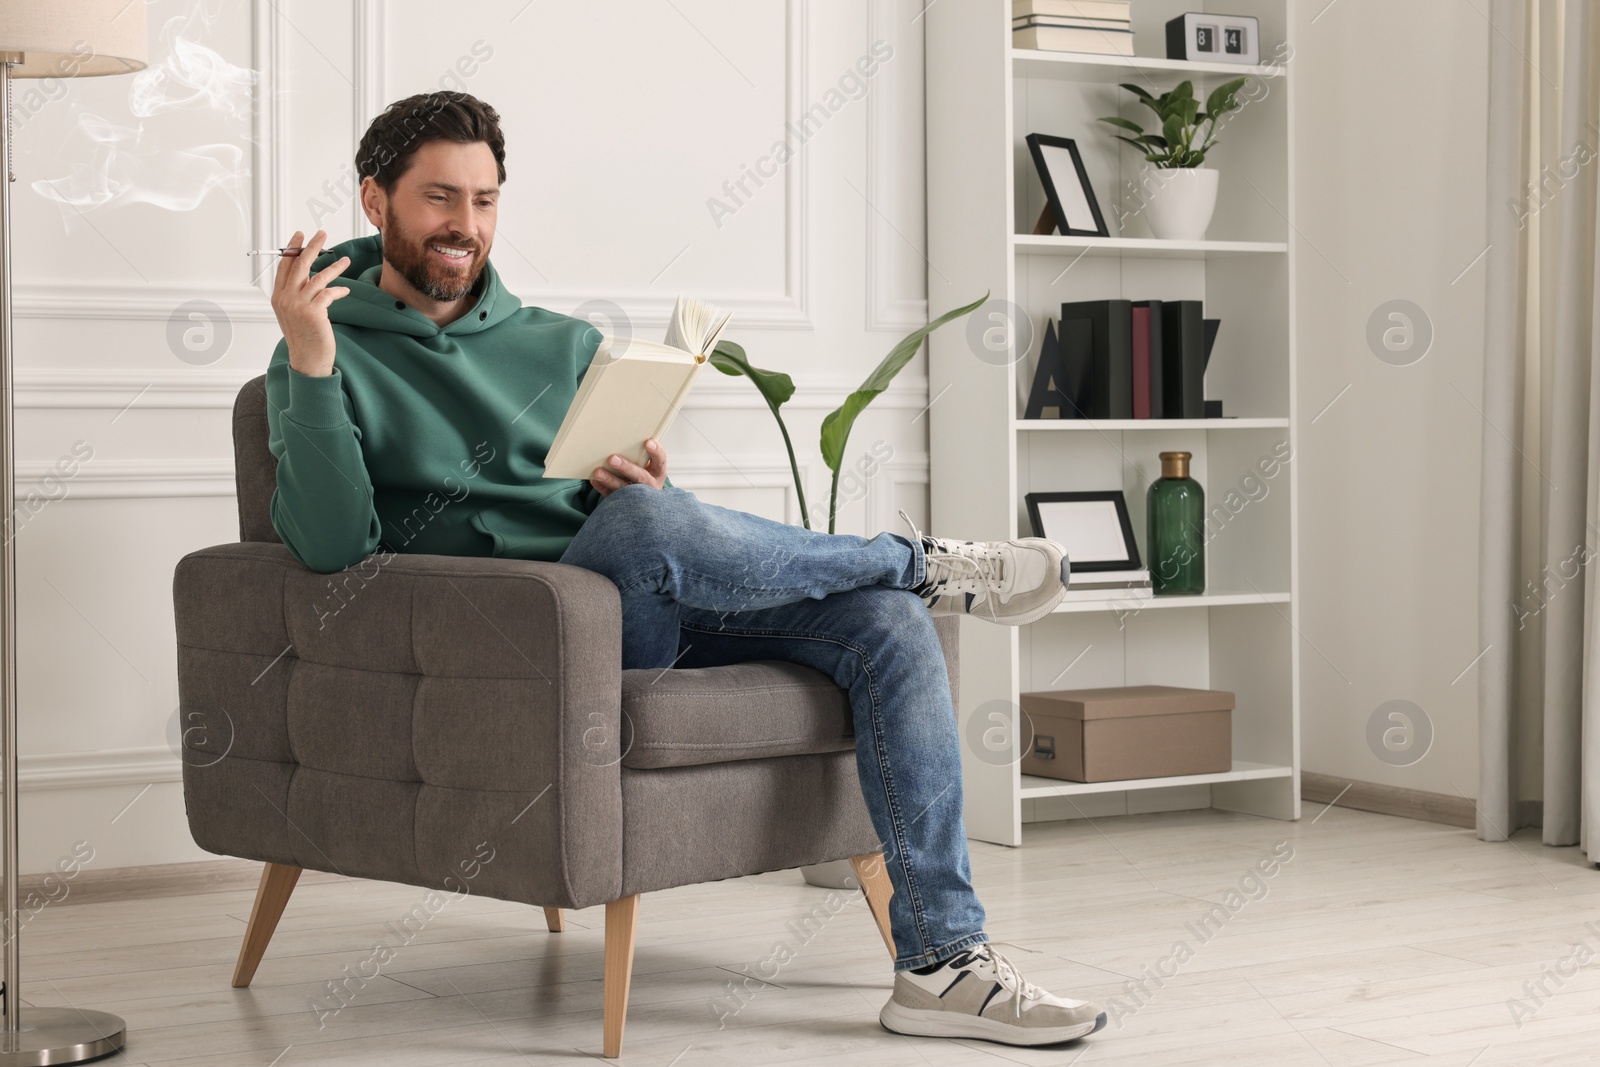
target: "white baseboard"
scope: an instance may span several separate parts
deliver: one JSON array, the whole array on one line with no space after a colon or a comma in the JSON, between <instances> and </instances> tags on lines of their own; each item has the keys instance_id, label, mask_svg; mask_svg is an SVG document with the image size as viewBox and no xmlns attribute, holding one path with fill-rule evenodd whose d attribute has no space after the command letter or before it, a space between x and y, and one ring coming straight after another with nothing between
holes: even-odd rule
<instances>
[{"instance_id":1,"label":"white baseboard","mask_svg":"<svg viewBox=\"0 0 1600 1067\"><path fill-rule=\"evenodd\" d=\"M67 788L158 784L181 781L182 765L179 757L165 746L37 755L19 755L18 787L20 791L30 791Z\"/></svg>"}]
</instances>

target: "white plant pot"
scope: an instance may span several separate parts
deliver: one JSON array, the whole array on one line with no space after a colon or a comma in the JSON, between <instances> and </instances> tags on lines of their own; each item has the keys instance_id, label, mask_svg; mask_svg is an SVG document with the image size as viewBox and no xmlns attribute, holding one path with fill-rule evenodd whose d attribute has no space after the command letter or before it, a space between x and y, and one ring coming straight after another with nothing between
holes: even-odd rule
<instances>
[{"instance_id":1,"label":"white plant pot","mask_svg":"<svg viewBox=\"0 0 1600 1067\"><path fill-rule=\"evenodd\" d=\"M1159 239L1196 241L1203 240L1214 211L1218 186L1218 171L1206 167L1184 168L1160 168L1147 164L1142 179L1148 225L1154 237Z\"/></svg>"}]
</instances>

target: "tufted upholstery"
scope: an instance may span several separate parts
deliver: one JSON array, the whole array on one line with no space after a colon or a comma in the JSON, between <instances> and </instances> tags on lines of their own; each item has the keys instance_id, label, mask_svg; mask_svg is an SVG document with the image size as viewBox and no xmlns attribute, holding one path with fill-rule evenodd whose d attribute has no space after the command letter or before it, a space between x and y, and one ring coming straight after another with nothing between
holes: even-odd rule
<instances>
[{"instance_id":1,"label":"tufted upholstery","mask_svg":"<svg viewBox=\"0 0 1600 1067\"><path fill-rule=\"evenodd\" d=\"M184 722L184 790L190 833L207 851L290 866L443 889L482 841L495 849L473 881L473 892L550 907L586 907L638 892L822 862L876 851L877 843L857 782L846 695L821 673L796 664L765 662L670 672L649 695L643 690L660 672L620 670L621 601L610 579L578 567L537 561L417 555L374 556L336 575L317 574L302 566L279 541L269 521L276 462L267 450L264 377L248 382L236 400L233 419L241 542L192 551L179 562L174 579L180 711ZM935 619L955 690L957 618ZM715 847L685 847L715 832Z\"/></svg>"},{"instance_id":2,"label":"tufted upholstery","mask_svg":"<svg viewBox=\"0 0 1600 1067\"><path fill-rule=\"evenodd\" d=\"M244 543L194 552L180 563L175 591L181 704L186 726L185 792L191 829L197 843L212 852L437 888L478 841L490 841L499 859L485 866L475 890L532 903L578 907L615 898L621 885L620 767L585 748L584 729L607 722L615 745L620 717L620 627L616 620L584 606L616 600L615 587L601 575L568 567L553 581L527 562L396 555L364 582L338 614L320 619L313 608L327 598L329 578L302 567L281 544Z\"/></svg>"}]
</instances>

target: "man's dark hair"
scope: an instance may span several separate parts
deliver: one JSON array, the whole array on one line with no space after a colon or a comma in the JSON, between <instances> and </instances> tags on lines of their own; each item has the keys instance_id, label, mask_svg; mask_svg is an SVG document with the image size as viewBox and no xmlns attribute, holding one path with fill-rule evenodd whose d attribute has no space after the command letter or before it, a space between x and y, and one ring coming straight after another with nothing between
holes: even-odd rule
<instances>
[{"instance_id":1,"label":"man's dark hair","mask_svg":"<svg viewBox=\"0 0 1600 1067\"><path fill-rule=\"evenodd\" d=\"M506 180L504 141L497 112L488 104L465 92L441 90L412 96L392 103L370 125L359 145L355 161L358 180L371 176L386 194L392 193L395 182L410 168L412 157L423 144L436 140L448 140L464 144L486 142L496 160L499 184Z\"/></svg>"}]
</instances>

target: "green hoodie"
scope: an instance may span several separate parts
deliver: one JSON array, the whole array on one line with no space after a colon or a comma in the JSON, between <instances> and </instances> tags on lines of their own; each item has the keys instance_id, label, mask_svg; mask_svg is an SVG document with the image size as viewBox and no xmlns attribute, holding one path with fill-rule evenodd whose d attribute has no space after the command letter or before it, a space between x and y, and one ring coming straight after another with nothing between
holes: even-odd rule
<instances>
[{"instance_id":1,"label":"green hoodie","mask_svg":"<svg viewBox=\"0 0 1600 1067\"><path fill-rule=\"evenodd\" d=\"M306 376L289 366L286 340L278 341L267 370L269 446L278 463L270 516L278 535L296 558L318 573L336 572L378 551L557 560L602 497L586 479L543 479L543 460L601 339L585 320L530 306L503 288L492 263L486 260L472 310L443 327L378 287L382 266L380 234L328 247L312 261L312 274L347 254L351 261L331 284L351 290L327 308L337 344L335 368L325 377Z\"/></svg>"}]
</instances>

